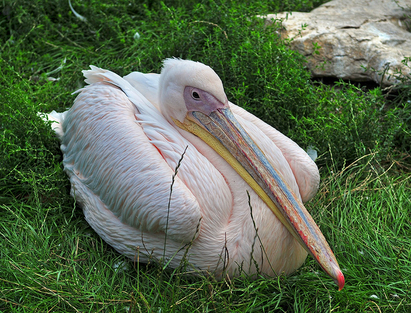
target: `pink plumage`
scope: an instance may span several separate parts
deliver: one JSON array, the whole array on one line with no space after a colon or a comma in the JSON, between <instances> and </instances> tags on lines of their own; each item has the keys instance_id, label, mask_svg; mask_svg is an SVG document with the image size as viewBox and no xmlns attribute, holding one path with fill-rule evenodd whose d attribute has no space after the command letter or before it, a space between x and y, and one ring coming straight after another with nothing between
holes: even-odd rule
<instances>
[{"instance_id":1,"label":"pink plumage","mask_svg":"<svg viewBox=\"0 0 411 313\"><path fill-rule=\"evenodd\" d=\"M183 122L191 106L186 105L187 99L182 96L185 86L203 91L223 106L229 107L237 120L299 200L307 201L315 195L319 184L319 173L315 164L297 144L245 110L227 101L221 81L212 69L198 62L175 59L167 59L161 74L146 74L134 72L123 78L112 72L92 66L91 70L83 71L89 85L80 90L72 108L61 114L53 112L48 117L59 123L52 126L61 140L61 147L64 157L64 166L72 185L71 193L82 207L87 221L102 238L119 252L133 259L144 261L166 257L171 267L178 267L187 249L188 262L197 270L213 272L217 276L227 273L232 276L239 274L239 267L248 274L255 274L258 268L265 275L272 276L283 273L288 274L296 270L305 260L307 252L272 212L267 205L240 175L225 160L200 138L176 125L173 121ZM170 197L172 178L180 160L181 162ZM251 199L252 217L248 201L248 193Z\"/></svg>"}]
</instances>

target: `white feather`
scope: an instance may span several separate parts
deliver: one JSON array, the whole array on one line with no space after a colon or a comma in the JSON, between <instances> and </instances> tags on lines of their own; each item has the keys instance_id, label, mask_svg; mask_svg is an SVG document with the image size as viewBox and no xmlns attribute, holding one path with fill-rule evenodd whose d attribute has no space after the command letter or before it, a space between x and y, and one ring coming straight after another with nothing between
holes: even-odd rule
<instances>
[{"instance_id":1,"label":"white feather","mask_svg":"<svg viewBox=\"0 0 411 313\"><path fill-rule=\"evenodd\" d=\"M200 63L175 59L167 59L161 74L132 73L123 78L112 72L92 66L90 70L83 71L88 86L80 90L72 108L67 112L60 114L53 112L48 117L58 122L54 129L62 139L63 163L72 185L72 194L82 206L87 221L103 239L118 251L132 258L139 257L141 261L166 256L174 267L178 266L184 256L186 244L190 243L189 260L197 269L214 271L219 276L225 271L231 275L238 274L238 265L243 265L243 270L251 274L256 272L256 263L263 273L270 275L283 272L290 273L300 266L305 259L307 253L244 180L213 150L197 137L172 125L167 114L179 99L182 88L188 79L197 88L208 88L217 98L226 101L221 81L212 69ZM239 121L273 164L278 168L296 194L302 193L303 199L311 197L318 187L318 171L314 163L304 167L303 163L310 158L295 143L252 115L230 103L232 109ZM172 178L180 160L180 164L170 197ZM265 251L261 249L256 241L257 230ZM252 220L248 201L250 195L253 214ZM189 77L189 71L197 73Z\"/></svg>"}]
</instances>

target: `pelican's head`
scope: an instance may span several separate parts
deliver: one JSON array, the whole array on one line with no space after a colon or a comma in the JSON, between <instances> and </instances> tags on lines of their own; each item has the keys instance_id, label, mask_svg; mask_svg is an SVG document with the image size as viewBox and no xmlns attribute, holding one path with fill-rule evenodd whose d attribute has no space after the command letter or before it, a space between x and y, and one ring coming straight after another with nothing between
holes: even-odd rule
<instances>
[{"instance_id":1,"label":"pelican's head","mask_svg":"<svg viewBox=\"0 0 411 313\"><path fill-rule=\"evenodd\" d=\"M159 89L159 97L160 109L162 113L167 119L172 118L183 123L188 112L196 111L200 111L208 115L212 112L220 108L229 108L228 101L221 80L214 70L202 63L174 58L165 60L161 75Z\"/></svg>"},{"instance_id":2,"label":"pelican's head","mask_svg":"<svg viewBox=\"0 0 411 313\"><path fill-rule=\"evenodd\" d=\"M333 253L321 232L297 195L289 187L279 172L270 163L262 152L235 118L230 109L220 78L211 68L201 63L177 59L166 59L160 80L160 109L162 113L170 122L200 138L224 158L254 190L295 238L333 279L342 290L344 283L344 278Z\"/></svg>"}]
</instances>

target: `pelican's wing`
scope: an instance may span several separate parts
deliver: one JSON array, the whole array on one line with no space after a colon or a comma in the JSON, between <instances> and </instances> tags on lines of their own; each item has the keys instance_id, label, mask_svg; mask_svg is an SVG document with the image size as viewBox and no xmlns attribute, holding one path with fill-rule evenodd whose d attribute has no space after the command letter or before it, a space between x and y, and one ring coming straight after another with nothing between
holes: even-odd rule
<instances>
[{"instance_id":1,"label":"pelican's wing","mask_svg":"<svg viewBox=\"0 0 411 313\"><path fill-rule=\"evenodd\" d=\"M86 81L93 84L82 89L73 106L66 114L63 125L64 135L61 146L64 156L64 166L73 183L82 184L88 188L77 188L73 184L74 191L92 192L123 223L145 232L167 232L168 236L177 242L188 242L195 238L201 214L196 198L177 175L170 195L173 174L185 147L179 142L173 142L174 137L167 125L163 127L162 123L166 122L152 105L126 81L112 72L93 67L91 71L85 71Z\"/></svg>"},{"instance_id":2,"label":"pelican's wing","mask_svg":"<svg viewBox=\"0 0 411 313\"><path fill-rule=\"evenodd\" d=\"M158 108L158 104L159 100L158 97L158 93L160 74L150 73L146 74L139 72L133 72L123 77L128 82L147 99Z\"/></svg>"},{"instance_id":3,"label":"pelican's wing","mask_svg":"<svg viewBox=\"0 0 411 313\"><path fill-rule=\"evenodd\" d=\"M319 187L320 177L318 169L314 162L303 149L298 146L295 142L278 131L274 128L240 107L234 104L230 103L230 108L234 114L241 117L245 120L251 122L261 130L266 135L270 138L281 151L288 163L295 177L299 190L303 202L309 201L316 193Z\"/></svg>"}]
</instances>

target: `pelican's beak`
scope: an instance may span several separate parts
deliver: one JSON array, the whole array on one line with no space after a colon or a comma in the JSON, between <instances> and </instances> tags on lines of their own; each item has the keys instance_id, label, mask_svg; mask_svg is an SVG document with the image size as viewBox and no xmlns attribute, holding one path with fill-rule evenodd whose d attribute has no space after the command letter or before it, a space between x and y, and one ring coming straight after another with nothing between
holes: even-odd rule
<instances>
[{"instance_id":1,"label":"pelican's beak","mask_svg":"<svg viewBox=\"0 0 411 313\"><path fill-rule=\"evenodd\" d=\"M334 255L320 230L300 200L289 187L283 179L281 174L273 168L263 153L237 121L229 108L219 108L209 114L205 114L198 111L194 111L188 114L182 123L174 119L177 126L198 136L218 153L231 165L265 202L290 232L336 283L340 290L344 287L345 280Z\"/></svg>"}]
</instances>

